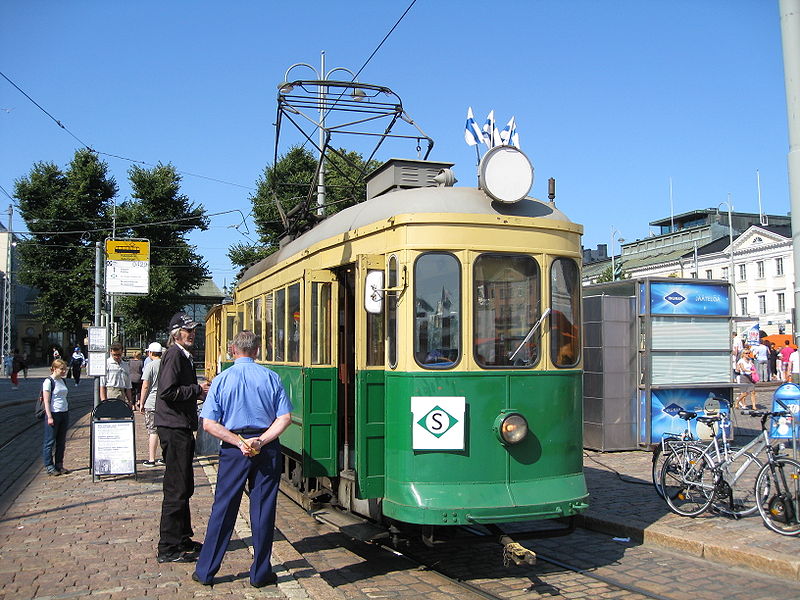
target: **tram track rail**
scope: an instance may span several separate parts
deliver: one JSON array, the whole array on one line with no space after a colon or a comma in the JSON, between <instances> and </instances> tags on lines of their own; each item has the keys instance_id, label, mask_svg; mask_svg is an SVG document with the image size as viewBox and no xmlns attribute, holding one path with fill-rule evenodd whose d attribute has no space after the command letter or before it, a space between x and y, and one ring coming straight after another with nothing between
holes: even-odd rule
<instances>
[{"instance_id":1,"label":"tram track rail","mask_svg":"<svg viewBox=\"0 0 800 600\"><path fill-rule=\"evenodd\" d=\"M467 577L460 576L445 564L451 556L451 548L446 544L432 548L416 541L398 547L388 542L388 536L371 541L355 537L348 532L348 527L340 527L330 520L319 515L333 510L329 508L312 514L320 523L336 529L342 534L373 552L380 549L412 564L415 570L422 570L439 578L450 586L463 590L463 594L455 597L461 598L470 597L494 600L508 597L511 592L523 586L528 590L547 596L561 597L560 589L562 580L568 580L570 587L588 587L592 584L603 584L602 594L624 592L623 598L646 598L656 600L676 600L684 594L676 590L676 596L668 596L618 579L614 577L576 566L546 553L536 552L538 561L549 565L550 570L539 565L501 566L500 562L485 573L479 575L472 573ZM465 553L467 557L460 559L462 563L479 562L492 551L498 558L503 554L503 548L493 536L477 533L474 528L464 527L463 532L469 532L475 539L470 552L461 547L456 551ZM284 492L285 496L302 508L293 496ZM478 579L480 583L469 581L469 576ZM581 585L579 580L587 581L585 585ZM458 541L450 543L458 546ZM487 546L492 547L490 551L486 550Z\"/></svg>"},{"instance_id":2,"label":"tram track rail","mask_svg":"<svg viewBox=\"0 0 800 600\"><path fill-rule=\"evenodd\" d=\"M616 579L574 566L550 556L536 552L537 561L541 561L564 570L606 585L612 588L602 593L612 593L618 591L628 592L644 598L656 600L677 600L682 595L668 596L650 591L638 586L625 583ZM401 550L397 553L446 578L452 583L480 596L491 600L505 598L505 595L497 595L479 585L468 582L459 577L450 575L444 570L437 567L437 563L432 563L411 552ZM534 591L538 588L558 588L552 584L547 583L546 578L552 574L537 572L536 567L528 567L521 577L530 579L532 583L528 591ZM493 544L491 540L487 539L485 544ZM511 575L506 578L517 578ZM502 551L498 544L498 552Z\"/></svg>"}]
</instances>

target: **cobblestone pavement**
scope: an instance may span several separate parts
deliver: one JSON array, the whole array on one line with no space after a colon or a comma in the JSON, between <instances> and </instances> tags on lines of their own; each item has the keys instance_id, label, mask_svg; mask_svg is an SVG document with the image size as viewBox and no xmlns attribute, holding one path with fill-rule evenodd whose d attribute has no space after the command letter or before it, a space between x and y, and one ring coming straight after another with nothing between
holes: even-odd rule
<instances>
[{"instance_id":1,"label":"cobblestone pavement","mask_svg":"<svg viewBox=\"0 0 800 600\"><path fill-rule=\"evenodd\" d=\"M0 456L0 599L95 597L121 599L162 597L313 598L466 598L469 594L427 570L421 570L388 552L378 553L317 522L287 498L280 496L274 560L279 586L257 590L249 586L248 570L251 559L247 519L242 516L214 588L191 583L192 564L158 565L155 556L163 469L139 467L138 477L110 477L94 484L88 469L90 428L91 384L89 380L70 394L73 404L87 407L71 415L76 422L69 432L65 466L74 472L62 477L47 477L40 467L41 432L37 426L16 441L14 457ZM782 537L765 529L757 516L736 521L714 516L689 519L672 515L650 486L650 454L645 452L587 453L585 464L592 505L584 519L587 526L607 533L580 530L569 536L525 544L546 555L625 583L642 583L650 591L677 592L699 598L769 598L800 597L797 585L800 539ZM633 598L640 597L544 563L510 571L498 564L499 553L494 545L477 551L449 552L436 559L455 574L501 597ZM212 457L196 461L196 491L191 504L197 540L202 540L212 499L216 460ZM7 425L28 419L41 378L31 375L29 382L22 382L19 396L9 397L7 380L0 380L0 413ZM146 453L142 420L137 415L137 454L141 461ZM702 558L743 568L715 567ZM631 542L614 542L611 536L632 536ZM778 574L781 580L760 579L762 573Z\"/></svg>"},{"instance_id":2,"label":"cobblestone pavement","mask_svg":"<svg viewBox=\"0 0 800 600\"><path fill-rule=\"evenodd\" d=\"M758 514L738 520L710 514L694 518L681 517L670 512L664 501L653 491L651 483L651 454L642 451L604 453L585 451L585 474L590 492L589 509L581 520L585 526L617 535L631 536L644 542L689 553L712 561L751 568L792 580L800 580L800 536L791 537L781 536L767 529ZM757 434L759 430L759 420L735 413L736 443L743 444ZM767 384L758 387L758 403L763 406L770 406L774 385Z\"/></svg>"}]
</instances>

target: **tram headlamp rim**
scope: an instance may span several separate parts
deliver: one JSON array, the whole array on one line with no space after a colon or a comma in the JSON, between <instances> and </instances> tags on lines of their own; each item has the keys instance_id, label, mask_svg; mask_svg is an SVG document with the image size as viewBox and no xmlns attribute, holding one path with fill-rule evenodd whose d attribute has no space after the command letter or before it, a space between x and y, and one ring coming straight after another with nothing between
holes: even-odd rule
<instances>
[{"instance_id":1,"label":"tram headlamp rim","mask_svg":"<svg viewBox=\"0 0 800 600\"><path fill-rule=\"evenodd\" d=\"M529 426L527 421L523 415L517 410L504 410L497 417L494 424L493 429L499 441L504 445L514 445L520 443L526 438L529 431Z\"/></svg>"}]
</instances>

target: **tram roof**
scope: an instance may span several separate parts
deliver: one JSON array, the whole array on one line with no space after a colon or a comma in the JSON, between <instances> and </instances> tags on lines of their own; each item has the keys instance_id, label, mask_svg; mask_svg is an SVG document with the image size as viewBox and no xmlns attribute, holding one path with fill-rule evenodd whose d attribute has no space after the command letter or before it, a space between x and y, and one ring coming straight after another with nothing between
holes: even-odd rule
<instances>
[{"instance_id":1,"label":"tram roof","mask_svg":"<svg viewBox=\"0 0 800 600\"><path fill-rule=\"evenodd\" d=\"M246 281L307 248L327 239L402 214L449 213L467 215L506 216L551 219L565 223L573 223L554 204L546 203L530 197L513 204L494 203L481 189L462 187L423 187L389 192L350 207L332 215L310 230L285 245L274 253L247 269L240 280Z\"/></svg>"}]
</instances>

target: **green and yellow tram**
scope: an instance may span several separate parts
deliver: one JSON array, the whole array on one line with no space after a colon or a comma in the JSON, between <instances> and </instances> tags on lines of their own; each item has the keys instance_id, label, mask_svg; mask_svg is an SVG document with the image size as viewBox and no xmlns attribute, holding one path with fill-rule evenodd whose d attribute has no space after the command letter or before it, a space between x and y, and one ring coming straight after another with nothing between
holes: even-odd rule
<instances>
[{"instance_id":1,"label":"green and yellow tram","mask_svg":"<svg viewBox=\"0 0 800 600\"><path fill-rule=\"evenodd\" d=\"M208 315L206 351L208 376L226 366L227 342L243 327L262 336L262 362L280 374L295 406L292 425L281 438L286 457L284 478L306 499L326 497L351 512L375 519L422 525L487 524L573 516L585 509L588 496L582 469L582 382L580 310L581 226L571 222L553 204L527 197L512 203L496 201L483 189L441 185L448 163L392 160L369 176L367 200L332 216L243 273L232 303L215 307Z\"/></svg>"}]
</instances>

